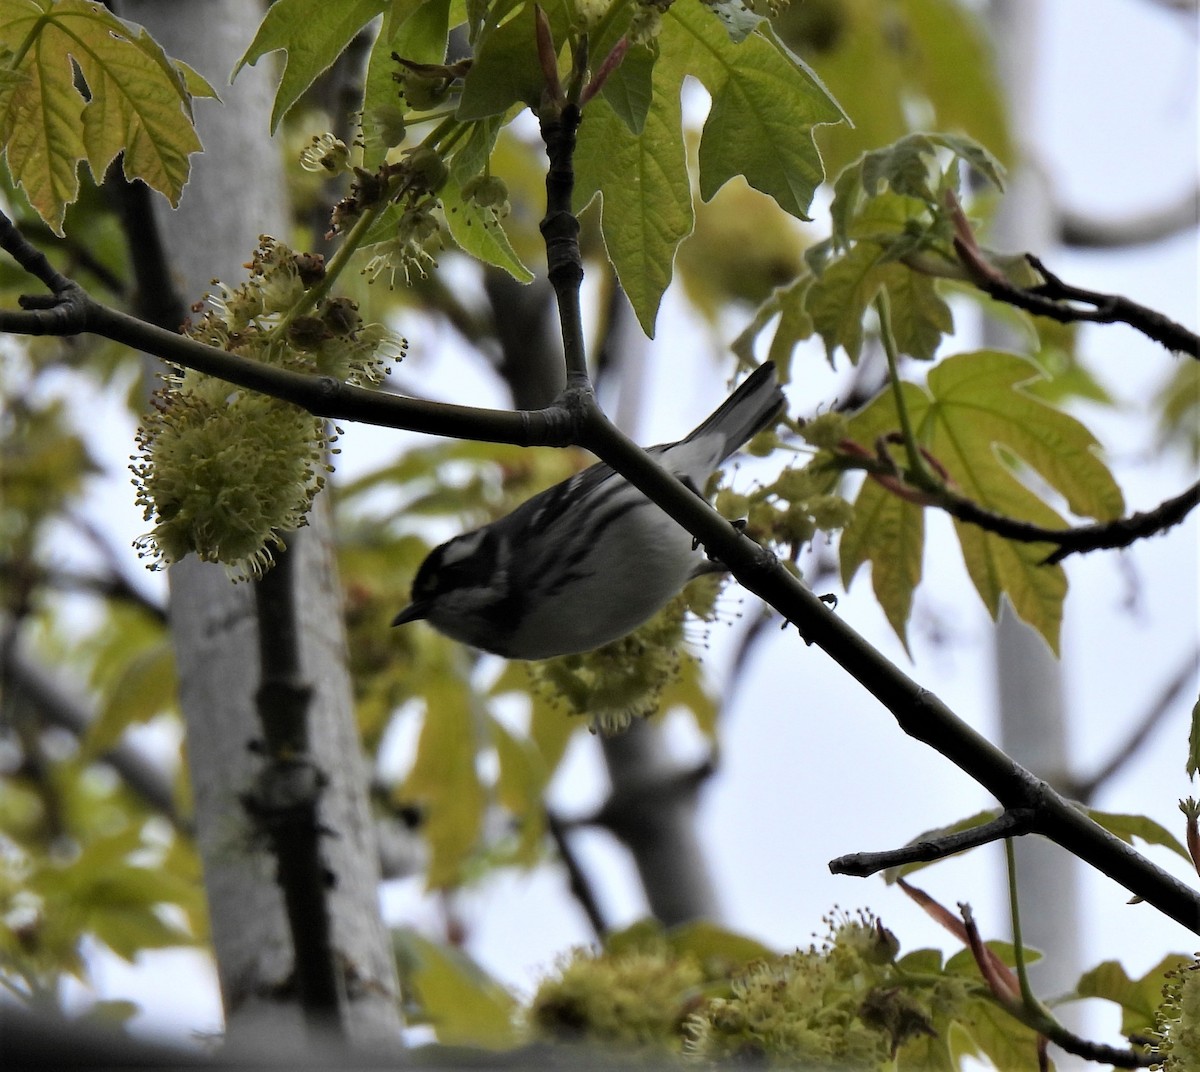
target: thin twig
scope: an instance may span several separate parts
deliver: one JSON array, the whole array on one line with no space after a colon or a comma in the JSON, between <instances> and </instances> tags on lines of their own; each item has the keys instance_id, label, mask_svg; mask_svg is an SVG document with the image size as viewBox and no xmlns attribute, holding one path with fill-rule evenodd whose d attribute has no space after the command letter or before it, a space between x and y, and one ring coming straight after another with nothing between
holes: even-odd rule
<instances>
[{"instance_id":1,"label":"thin twig","mask_svg":"<svg viewBox=\"0 0 1200 1072\"><path fill-rule=\"evenodd\" d=\"M1182 522L1200 502L1200 480L1183 492L1148 511L1138 512L1115 520L1061 529L1050 529L995 513L947 489L933 495L933 503L959 520L972 524L1016 542L1057 544L1057 548L1044 559L1045 565L1056 565L1072 554L1128 547L1139 540L1162 533Z\"/></svg>"},{"instance_id":2,"label":"thin twig","mask_svg":"<svg viewBox=\"0 0 1200 1072\"><path fill-rule=\"evenodd\" d=\"M1200 652L1192 651L1168 681L1125 740L1113 750L1110 759L1099 767L1090 777L1073 782L1070 789L1071 795L1084 803L1089 802L1100 788L1108 782L1136 756L1144 742L1172 710L1175 702L1189 683L1194 682L1200 666Z\"/></svg>"},{"instance_id":3,"label":"thin twig","mask_svg":"<svg viewBox=\"0 0 1200 1072\"><path fill-rule=\"evenodd\" d=\"M988 263L977 248L957 236L954 241L955 250L975 285L994 299L1062 323L1087 322L1109 324L1124 323L1173 352L1182 352L1200 360L1200 336L1162 314L1120 295L1106 294L1069 285L1050 272L1036 256L1026 253L1027 262L1043 276L1044 283L1031 288L1020 288Z\"/></svg>"},{"instance_id":4,"label":"thin twig","mask_svg":"<svg viewBox=\"0 0 1200 1072\"><path fill-rule=\"evenodd\" d=\"M833 464L845 469L860 469L893 492L921 505L937 507L959 520L1016 542L1053 544L1056 548L1043 559L1044 565L1055 565L1072 555L1127 547L1142 539L1161 534L1182 522L1200 503L1200 481L1148 511L1141 511L1113 520L1065 528L1049 528L994 512L959 494L946 484L928 476L921 484L908 482L898 470L895 464L850 441L844 441Z\"/></svg>"},{"instance_id":5,"label":"thin twig","mask_svg":"<svg viewBox=\"0 0 1200 1072\"><path fill-rule=\"evenodd\" d=\"M569 889L586 916L596 938L603 939L610 929L591 884L588 880L569 842L567 825L554 812L547 808L545 814L548 831L555 844L559 858L568 876Z\"/></svg>"},{"instance_id":6,"label":"thin twig","mask_svg":"<svg viewBox=\"0 0 1200 1072\"><path fill-rule=\"evenodd\" d=\"M1036 815L1031 808L1017 808L1004 811L996 818L978 826L940 836L917 841L893 850L848 854L832 860L828 865L831 873L867 877L880 871L919 862L924 863L939 860L982 845L1030 832L1035 826Z\"/></svg>"}]
</instances>

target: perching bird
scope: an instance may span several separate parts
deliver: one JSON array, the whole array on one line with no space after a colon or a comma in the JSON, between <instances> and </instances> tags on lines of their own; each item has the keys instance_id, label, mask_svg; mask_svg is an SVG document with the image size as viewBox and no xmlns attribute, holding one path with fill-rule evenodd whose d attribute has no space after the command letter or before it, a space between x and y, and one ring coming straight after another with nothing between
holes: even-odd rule
<instances>
[{"instance_id":1,"label":"perching bird","mask_svg":"<svg viewBox=\"0 0 1200 1072\"><path fill-rule=\"evenodd\" d=\"M451 539L432 550L420 567L412 585L412 602L393 619L393 626L424 619L450 638L511 659L539 659L588 651L628 634L653 616L693 578L714 568L687 531L606 464L598 463L531 498L504 517ZM776 420L786 401L769 361L747 378L721 406L683 440L648 448L665 469L697 490L727 457Z\"/></svg>"}]
</instances>

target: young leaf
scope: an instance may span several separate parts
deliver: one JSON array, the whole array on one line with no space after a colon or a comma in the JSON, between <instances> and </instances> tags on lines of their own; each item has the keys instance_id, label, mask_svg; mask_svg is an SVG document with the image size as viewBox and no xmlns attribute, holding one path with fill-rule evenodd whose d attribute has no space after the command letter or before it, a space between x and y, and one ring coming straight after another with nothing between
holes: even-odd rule
<instances>
[{"instance_id":1,"label":"young leaf","mask_svg":"<svg viewBox=\"0 0 1200 1072\"><path fill-rule=\"evenodd\" d=\"M891 323L893 335L900 352L921 360L931 360L945 335L953 332L953 317L949 306L938 293L933 279L926 275L910 270L902 265L893 263L882 267L882 277L890 297Z\"/></svg>"},{"instance_id":2,"label":"young leaf","mask_svg":"<svg viewBox=\"0 0 1200 1072\"><path fill-rule=\"evenodd\" d=\"M806 306L814 327L824 340L828 358L832 362L837 349L841 346L854 363L860 357L863 339L863 321L867 307L871 304L883 283L881 264L883 257L881 248L870 243L862 242L852 247L849 252L830 263L807 290Z\"/></svg>"},{"instance_id":3,"label":"young leaf","mask_svg":"<svg viewBox=\"0 0 1200 1072\"><path fill-rule=\"evenodd\" d=\"M640 134L644 128L646 117L653 102L653 71L659 53L657 46L652 44L631 46L618 66L609 75L602 86L601 94L634 134Z\"/></svg>"},{"instance_id":4,"label":"young leaf","mask_svg":"<svg viewBox=\"0 0 1200 1072\"><path fill-rule=\"evenodd\" d=\"M0 140L12 179L23 188L36 212L61 236L64 208L79 195L78 165L84 159L98 182L117 154L122 152L125 177L141 179L176 205L189 173L189 155L202 149L191 121L191 97L216 95L206 81L185 65L169 59L143 29L125 24L99 4L78 0L0 0L0 52L12 57L0 85ZM86 95L74 84L78 73Z\"/></svg>"},{"instance_id":5,"label":"young leaf","mask_svg":"<svg viewBox=\"0 0 1200 1072\"><path fill-rule=\"evenodd\" d=\"M635 135L601 95L589 104L578 137L575 158L576 175L575 206L578 212L599 192L602 199L602 229L607 253L645 333L652 338L660 300L671 279L675 249L693 227L693 211L681 130L681 113L677 87L672 91L655 69L655 101L640 135Z\"/></svg>"},{"instance_id":6,"label":"young leaf","mask_svg":"<svg viewBox=\"0 0 1200 1072\"><path fill-rule=\"evenodd\" d=\"M403 122L405 109L395 77L400 65L391 57L394 52L413 62L437 64L445 59L448 33L450 0L432 0L415 5L411 2L392 5L384 17L382 27L369 56L364 84L361 125L364 147L363 166L371 170L380 164L389 149L400 143L403 137Z\"/></svg>"},{"instance_id":7,"label":"young leaf","mask_svg":"<svg viewBox=\"0 0 1200 1072\"><path fill-rule=\"evenodd\" d=\"M1122 494L1096 451L1097 441L1080 422L1032 397L1020 388L1038 375L1035 366L1015 355L990 350L949 357L930 372L925 390L905 384L904 399L919 440L944 467L955 489L991 511L1053 529L1064 524L1062 517L1014 476L1012 458L1029 466L1066 499L1074 513L1107 520L1123 512ZM954 522L970 576L993 617L998 613L1000 596L1006 595L1019 616L1036 628L1056 651L1067 578L1060 567L1043 565L1048 545L1011 542L976 526ZM843 575L848 578L863 561L871 560L874 569L896 573L891 543L885 548L858 519L847 528L848 549L843 552ZM879 396L850 422L849 433L862 446L873 444L879 436L900 429L891 392ZM894 584L884 605L892 624L907 617L904 586ZM860 494L869 510L878 510L869 480ZM914 545L907 551L908 571L900 577L911 576ZM892 508L901 515L908 506Z\"/></svg>"},{"instance_id":8,"label":"young leaf","mask_svg":"<svg viewBox=\"0 0 1200 1072\"><path fill-rule=\"evenodd\" d=\"M1186 764L1186 772L1189 778L1193 778L1200 769L1200 698L1192 707L1189 737L1188 757Z\"/></svg>"},{"instance_id":9,"label":"young leaf","mask_svg":"<svg viewBox=\"0 0 1200 1072\"><path fill-rule=\"evenodd\" d=\"M863 562L870 561L873 591L891 626L908 652L907 623L911 613L913 594L921 579L924 542L924 513L921 508L887 491L875 481L867 479L855 500L853 518L843 531L839 549L840 566L844 585L848 588L851 580Z\"/></svg>"},{"instance_id":10,"label":"young leaf","mask_svg":"<svg viewBox=\"0 0 1200 1072\"><path fill-rule=\"evenodd\" d=\"M1190 962L1189 958L1179 954L1169 954L1137 980L1131 979L1122 965L1116 961L1103 962L1081 976L1072 997L1105 999L1118 1005L1122 1012L1121 1034L1128 1036L1149 1031L1155 1025L1156 1013L1163 1000L1162 990L1166 973Z\"/></svg>"},{"instance_id":11,"label":"young leaf","mask_svg":"<svg viewBox=\"0 0 1200 1072\"><path fill-rule=\"evenodd\" d=\"M598 191L603 194L602 227L609 257L646 333L652 335L661 295L671 278L671 263L677 246L692 228L692 213L683 142L679 96L685 75L700 77L715 99L699 147L701 196L709 200L728 179L741 174L753 186L774 198L786 211L802 219L823 173L811 134L814 124L837 122L843 115L810 71L775 39L766 23L736 44L707 6L695 0L679 0L663 14L658 60L653 64L652 101L643 129L635 135L624 109L619 113L603 94L586 107L576 154L576 207L584 207Z\"/></svg>"},{"instance_id":12,"label":"young leaf","mask_svg":"<svg viewBox=\"0 0 1200 1072\"><path fill-rule=\"evenodd\" d=\"M425 1019L436 1030L439 1042L450 1045L474 1045L495 1049L516 1043L515 1002L510 995L462 952L435 944L411 929L394 932L397 960L407 983L411 984Z\"/></svg>"},{"instance_id":13,"label":"young leaf","mask_svg":"<svg viewBox=\"0 0 1200 1072\"><path fill-rule=\"evenodd\" d=\"M811 133L816 125L840 122L844 114L809 69L779 43L767 23L735 44L704 5L685 1L672 5L664 19L662 42L663 60L686 54L692 63L686 72L700 77L714 100L704 127L699 153L701 196L707 201L732 176L742 174L751 185L774 198L785 211L800 219L808 219L807 208L825 174Z\"/></svg>"},{"instance_id":14,"label":"young leaf","mask_svg":"<svg viewBox=\"0 0 1200 1072\"><path fill-rule=\"evenodd\" d=\"M532 282L533 275L516 255L502 226L488 211L469 198L464 198L458 183L451 175L443 186L440 192L446 224L452 237L462 250L483 262L503 269L520 283Z\"/></svg>"},{"instance_id":15,"label":"young leaf","mask_svg":"<svg viewBox=\"0 0 1200 1072\"><path fill-rule=\"evenodd\" d=\"M90 759L109 751L129 726L147 721L156 715L174 708L177 687L173 647L165 636L160 641L134 653L113 681L108 682L97 718L89 727L83 749L83 758Z\"/></svg>"},{"instance_id":16,"label":"young leaf","mask_svg":"<svg viewBox=\"0 0 1200 1072\"><path fill-rule=\"evenodd\" d=\"M469 693L465 684L449 672L428 682L425 694L426 712L413 767L403 786L405 798L426 807L428 820L422 828L432 853L425 881L432 890L460 884L466 861L478 845L486 799L476 769L476 732Z\"/></svg>"},{"instance_id":17,"label":"young leaf","mask_svg":"<svg viewBox=\"0 0 1200 1072\"><path fill-rule=\"evenodd\" d=\"M328 69L360 30L388 7L405 6L415 11L420 0L407 0L404 5L392 4L387 0L344 0L338 3L329 3L324 0L277 0L270 7L250 45L233 70L234 78L245 65L254 66L263 55L282 49L288 54L272 110L270 129L273 134L286 113L318 76ZM393 10L392 17L398 21L397 13Z\"/></svg>"},{"instance_id":18,"label":"young leaf","mask_svg":"<svg viewBox=\"0 0 1200 1072\"><path fill-rule=\"evenodd\" d=\"M527 738L514 736L499 720L492 718L489 722L489 729L496 752L499 770L495 789L498 801L512 816L520 839L513 855L516 862L529 867L537 862L545 829L545 814L543 795L548 779L546 766L536 746Z\"/></svg>"},{"instance_id":19,"label":"young leaf","mask_svg":"<svg viewBox=\"0 0 1200 1072\"><path fill-rule=\"evenodd\" d=\"M1163 826L1146 816L1103 812L1093 809L1087 809L1088 816L1099 825L1129 844L1133 844L1135 837L1149 844L1158 845L1171 849L1190 863L1192 858L1182 843Z\"/></svg>"},{"instance_id":20,"label":"young leaf","mask_svg":"<svg viewBox=\"0 0 1200 1072\"><path fill-rule=\"evenodd\" d=\"M482 38L470 70L465 79L462 97L456 115L461 120L475 120L503 114L518 102L535 108L540 102L545 83L537 52L534 3L525 3L515 16ZM566 39L571 13L561 0L543 0L540 6L549 20L553 39L560 46Z\"/></svg>"},{"instance_id":21,"label":"young leaf","mask_svg":"<svg viewBox=\"0 0 1200 1072\"><path fill-rule=\"evenodd\" d=\"M1045 405L1020 389L1039 374L1033 365L1017 355L993 351L980 351L951 357L931 370L926 385L932 397L929 410L918 418L922 440L945 467L960 492L996 513L1052 528L1064 525L1060 516L1014 476L1000 449L1029 466L1066 499L1073 513L1108 521L1123 512L1123 496L1098 453L1098 442L1078 420ZM999 613L999 597L1006 594L1018 615L1038 630L1056 652L1067 579L1060 567L1042 565L1049 548L1045 545L1010 542L990 532L956 521L956 528L970 576L993 617Z\"/></svg>"}]
</instances>

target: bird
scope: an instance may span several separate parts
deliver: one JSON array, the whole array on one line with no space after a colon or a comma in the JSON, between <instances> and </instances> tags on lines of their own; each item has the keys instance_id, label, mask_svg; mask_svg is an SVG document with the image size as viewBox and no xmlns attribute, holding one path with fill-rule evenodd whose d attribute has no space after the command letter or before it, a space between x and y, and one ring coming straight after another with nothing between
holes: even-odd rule
<instances>
[{"instance_id":1,"label":"bird","mask_svg":"<svg viewBox=\"0 0 1200 1072\"><path fill-rule=\"evenodd\" d=\"M651 618L694 577L721 568L698 550L691 534L606 463L598 463L531 497L504 517L452 538L431 550L414 575L410 602L391 622L395 627L423 619L449 638L509 659L536 660L588 652L625 636ZM774 424L787 403L772 362L758 367L712 414L681 440L647 448L658 463L697 493L722 462L762 430Z\"/></svg>"}]
</instances>

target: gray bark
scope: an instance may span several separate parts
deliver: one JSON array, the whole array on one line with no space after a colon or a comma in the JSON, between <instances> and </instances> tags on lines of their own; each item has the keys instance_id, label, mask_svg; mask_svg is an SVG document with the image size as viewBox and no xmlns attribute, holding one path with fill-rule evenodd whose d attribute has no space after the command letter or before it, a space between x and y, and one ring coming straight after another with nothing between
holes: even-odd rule
<instances>
[{"instance_id":1,"label":"gray bark","mask_svg":"<svg viewBox=\"0 0 1200 1072\"><path fill-rule=\"evenodd\" d=\"M255 599L250 585L231 583L223 568L188 559L170 569L170 621L175 644L196 813L196 827L212 921L212 934L229 1035L247 1038L269 1030L273 1044L300 1037L301 1011L287 985L292 971L292 942L271 856L255 837L239 798L250 788L262 762L246 746L259 735L255 696L260 674ZM167 246L176 256L176 286L192 301L205 292L213 278L237 282L261 232L285 236L289 225L278 149L267 137L273 82L269 60L243 71L231 87L227 76L252 38L263 11L259 5L227 0L185 4L156 0L130 0L120 14L145 26L170 54L191 64L217 88L225 103L197 102L197 121L206 152L193 160L193 174L179 210L158 213ZM288 539L295 561L301 658L313 695L310 732L313 755L329 781L321 800L325 858L335 883L329 894L333 939L343 971L340 992L342 1025L353 1043L387 1044L399 1039L398 985L386 930L378 909L378 855L368 807L367 782L354 719L338 585L333 566L328 513L318 502L310 526Z\"/></svg>"}]
</instances>

